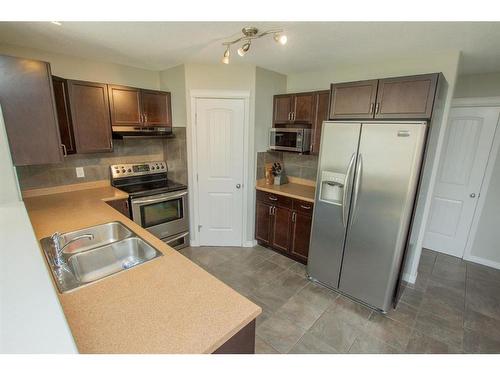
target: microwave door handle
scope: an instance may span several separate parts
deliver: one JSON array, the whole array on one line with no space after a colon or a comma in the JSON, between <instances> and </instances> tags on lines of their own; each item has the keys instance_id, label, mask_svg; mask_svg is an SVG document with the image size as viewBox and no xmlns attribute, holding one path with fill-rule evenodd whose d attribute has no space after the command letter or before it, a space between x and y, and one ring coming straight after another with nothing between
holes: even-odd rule
<instances>
[{"instance_id":1,"label":"microwave door handle","mask_svg":"<svg viewBox=\"0 0 500 375\"><path fill-rule=\"evenodd\" d=\"M183 192L178 194L172 195L165 195L157 198L143 199L133 200L132 204L141 204L152 203L170 200L178 198L187 195L187 192Z\"/></svg>"},{"instance_id":2,"label":"microwave door handle","mask_svg":"<svg viewBox=\"0 0 500 375\"><path fill-rule=\"evenodd\" d=\"M356 153L353 153L350 160L347 168L345 180L344 184L344 188L342 200L342 221L344 228L347 228L347 214L348 216L347 202L348 190L350 189L350 185L349 182L354 164Z\"/></svg>"}]
</instances>

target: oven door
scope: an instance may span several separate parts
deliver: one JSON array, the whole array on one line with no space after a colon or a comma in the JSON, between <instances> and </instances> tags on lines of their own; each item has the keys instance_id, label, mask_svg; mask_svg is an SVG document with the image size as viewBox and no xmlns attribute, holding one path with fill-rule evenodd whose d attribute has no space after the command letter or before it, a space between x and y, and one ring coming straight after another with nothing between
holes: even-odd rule
<instances>
[{"instance_id":1,"label":"oven door","mask_svg":"<svg viewBox=\"0 0 500 375\"><path fill-rule=\"evenodd\" d=\"M302 129L286 128L270 128L270 149L273 150L289 151L302 152L302 147L303 133Z\"/></svg>"},{"instance_id":2,"label":"oven door","mask_svg":"<svg viewBox=\"0 0 500 375\"><path fill-rule=\"evenodd\" d=\"M131 199L132 215L132 219L137 223L161 239L175 235L189 230L187 196L188 198L187 190L182 190L140 198Z\"/></svg>"}]
</instances>

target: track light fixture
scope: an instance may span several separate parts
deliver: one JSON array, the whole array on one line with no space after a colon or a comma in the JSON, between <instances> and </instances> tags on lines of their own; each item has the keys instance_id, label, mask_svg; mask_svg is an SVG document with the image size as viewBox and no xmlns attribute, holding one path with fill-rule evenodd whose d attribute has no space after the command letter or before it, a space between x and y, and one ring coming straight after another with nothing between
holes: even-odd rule
<instances>
[{"instance_id":1,"label":"track light fixture","mask_svg":"<svg viewBox=\"0 0 500 375\"><path fill-rule=\"evenodd\" d=\"M242 29L243 36L231 41L229 41L222 43L226 48L222 60L223 64L229 64L230 46L243 41L244 42L241 47L237 51L239 56L243 56L247 54L251 46L251 41L254 39L258 39L264 36L269 35L273 35L273 39L280 45L285 45L287 42L287 37L281 29L275 29L266 31L259 33L258 29L254 27L246 27Z\"/></svg>"}]
</instances>

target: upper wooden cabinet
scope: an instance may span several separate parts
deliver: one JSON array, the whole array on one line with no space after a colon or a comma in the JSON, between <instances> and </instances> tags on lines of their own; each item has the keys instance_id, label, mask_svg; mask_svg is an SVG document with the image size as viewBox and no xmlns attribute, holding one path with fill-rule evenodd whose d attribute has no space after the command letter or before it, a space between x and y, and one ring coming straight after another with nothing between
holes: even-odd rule
<instances>
[{"instance_id":1,"label":"upper wooden cabinet","mask_svg":"<svg viewBox=\"0 0 500 375\"><path fill-rule=\"evenodd\" d=\"M52 76L54 95L61 141L64 155L72 154L76 153L76 149L69 104L69 99L67 87L67 82L64 78Z\"/></svg>"},{"instance_id":2,"label":"upper wooden cabinet","mask_svg":"<svg viewBox=\"0 0 500 375\"><path fill-rule=\"evenodd\" d=\"M431 117L435 94L437 86L438 74L422 75L382 79L379 82L376 107L375 112L375 118L380 119L407 118L405 119L428 119Z\"/></svg>"},{"instance_id":3,"label":"upper wooden cabinet","mask_svg":"<svg viewBox=\"0 0 500 375\"><path fill-rule=\"evenodd\" d=\"M107 84L105 84L82 81L67 80L68 92L77 153L85 153L108 152L112 151L111 126L110 121Z\"/></svg>"},{"instance_id":4,"label":"upper wooden cabinet","mask_svg":"<svg viewBox=\"0 0 500 375\"><path fill-rule=\"evenodd\" d=\"M13 162L15 166L58 163L63 160L54 99L50 67L49 63L1 55L0 60L0 101Z\"/></svg>"},{"instance_id":5,"label":"upper wooden cabinet","mask_svg":"<svg viewBox=\"0 0 500 375\"><path fill-rule=\"evenodd\" d=\"M310 154L319 154L319 152L321 137L322 123L327 120L328 120L330 99L330 91L328 90L316 92L314 117L311 135L311 147Z\"/></svg>"},{"instance_id":6,"label":"upper wooden cabinet","mask_svg":"<svg viewBox=\"0 0 500 375\"><path fill-rule=\"evenodd\" d=\"M273 125L299 124L312 124L314 118L315 92L306 92L308 93L303 93L279 95L274 96L274 106Z\"/></svg>"},{"instance_id":7,"label":"upper wooden cabinet","mask_svg":"<svg viewBox=\"0 0 500 375\"><path fill-rule=\"evenodd\" d=\"M435 94L440 73L431 74L391 78L376 80L335 84L331 84L331 95L330 120L343 119L431 119Z\"/></svg>"},{"instance_id":8,"label":"upper wooden cabinet","mask_svg":"<svg viewBox=\"0 0 500 375\"><path fill-rule=\"evenodd\" d=\"M363 81L335 84L331 84L331 94L330 119L351 119L368 118L373 117L377 92L378 80L370 80L368 81Z\"/></svg>"},{"instance_id":9,"label":"upper wooden cabinet","mask_svg":"<svg viewBox=\"0 0 500 375\"><path fill-rule=\"evenodd\" d=\"M122 86L110 85L108 87L110 106L111 125L116 126L135 126L142 125L142 114L140 96L140 89L136 88Z\"/></svg>"},{"instance_id":10,"label":"upper wooden cabinet","mask_svg":"<svg viewBox=\"0 0 500 375\"><path fill-rule=\"evenodd\" d=\"M155 91L123 86L109 85L108 89L109 93L111 121L112 126L151 126L172 127L171 108L171 100L169 92Z\"/></svg>"}]
</instances>

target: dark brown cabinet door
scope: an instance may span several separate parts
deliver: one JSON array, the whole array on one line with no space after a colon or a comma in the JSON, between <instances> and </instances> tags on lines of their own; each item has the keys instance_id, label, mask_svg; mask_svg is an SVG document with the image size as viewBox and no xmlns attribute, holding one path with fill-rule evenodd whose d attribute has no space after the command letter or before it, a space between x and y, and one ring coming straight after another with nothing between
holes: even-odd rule
<instances>
[{"instance_id":1,"label":"dark brown cabinet door","mask_svg":"<svg viewBox=\"0 0 500 375\"><path fill-rule=\"evenodd\" d=\"M308 255L312 221L312 215L294 211L292 219L291 240L290 253L296 257L304 262L307 262Z\"/></svg>"},{"instance_id":2,"label":"dark brown cabinet door","mask_svg":"<svg viewBox=\"0 0 500 375\"><path fill-rule=\"evenodd\" d=\"M255 236L257 240L267 245L271 243L271 216L272 206L259 201L256 201L256 215Z\"/></svg>"},{"instance_id":3,"label":"dark brown cabinet door","mask_svg":"<svg viewBox=\"0 0 500 375\"><path fill-rule=\"evenodd\" d=\"M141 115L142 114L141 107L141 89L122 86L110 85L108 87L111 122L112 126L140 126L143 121Z\"/></svg>"},{"instance_id":4,"label":"dark brown cabinet door","mask_svg":"<svg viewBox=\"0 0 500 375\"><path fill-rule=\"evenodd\" d=\"M377 91L378 80L366 80L368 81L351 82L347 83L333 84L331 86L331 92L330 119L368 119L373 118Z\"/></svg>"},{"instance_id":5,"label":"dark brown cabinet door","mask_svg":"<svg viewBox=\"0 0 500 375\"><path fill-rule=\"evenodd\" d=\"M330 101L330 91L322 91L316 93L314 122L313 120L311 139L311 147L310 154L319 154L319 150L320 146L322 125L323 121L328 120L328 112Z\"/></svg>"},{"instance_id":6,"label":"dark brown cabinet door","mask_svg":"<svg viewBox=\"0 0 500 375\"><path fill-rule=\"evenodd\" d=\"M77 153L85 153L108 152L112 151L111 129L108 100L107 84L68 80L68 89L76 146Z\"/></svg>"},{"instance_id":7,"label":"dark brown cabinet door","mask_svg":"<svg viewBox=\"0 0 500 375\"><path fill-rule=\"evenodd\" d=\"M292 121L295 123L308 124L312 124L314 119L315 99L316 98L315 93L302 93L298 94L295 94L293 98L292 117Z\"/></svg>"},{"instance_id":8,"label":"dark brown cabinet door","mask_svg":"<svg viewBox=\"0 0 500 375\"><path fill-rule=\"evenodd\" d=\"M120 199L116 200L106 201L107 204L127 217L130 218L130 214L129 205L128 199Z\"/></svg>"},{"instance_id":9,"label":"dark brown cabinet door","mask_svg":"<svg viewBox=\"0 0 500 375\"><path fill-rule=\"evenodd\" d=\"M293 109L293 95L274 95L273 124L286 124L291 122L291 116Z\"/></svg>"},{"instance_id":10,"label":"dark brown cabinet door","mask_svg":"<svg viewBox=\"0 0 500 375\"><path fill-rule=\"evenodd\" d=\"M76 153L76 150L74 137L71 117L69 105L69 100L67 88L67 83L65 79L60 77L52 76L53 88L58 121L61 143L63 147L63 153L68 154L72 154Z\"/></svg>"},{"instance_id":11,"label":"dark brown cabinet door","mask_svg":"<svg viewBox=\"0 0 500 375\"><path fill-rule=\"evenodd\" d=\"M141 90L141 94L142 110L145 124L151 126L157 126L170 127L172 126L171 115L171 110L170 93L164 92L145 90Z\"/></svg>"},{"instance_id":12,"label":"dark brown cabinet door","mask_svg":"<svg viewBox=\"0 0 500 375\"><path fill-rule=\"evenodd\" d=\"M56 113L50 65L44 62L0 55L0 103L2 107L3 116L13 162L15 166L58 163L63 161L61 144Z\"/></svg>"},{"instance_id":13,"label":"dark brown cabinet door","mask_svg":"<svg viewBox=\"0 0 500 375\"><path fill-rule=\"evenodd\" d=\"M280 250L284 252L289 252L290 240L291 210L286 208L281 207L273 206L273 214L272 241L271 245L276 249Z\"/></svg>"},{"instance_id":14,"label":"dark brown cabinet door","mask_svg":"<svg viewBox=\"0 0 500 375\"><path fill-rule=\"evenodd\" d=\"M379 82L375 118L380 119L430 119L431 117L438 78L438 74L429 74L413 76L382 79Z\"/></svg>"}]
</instances>

